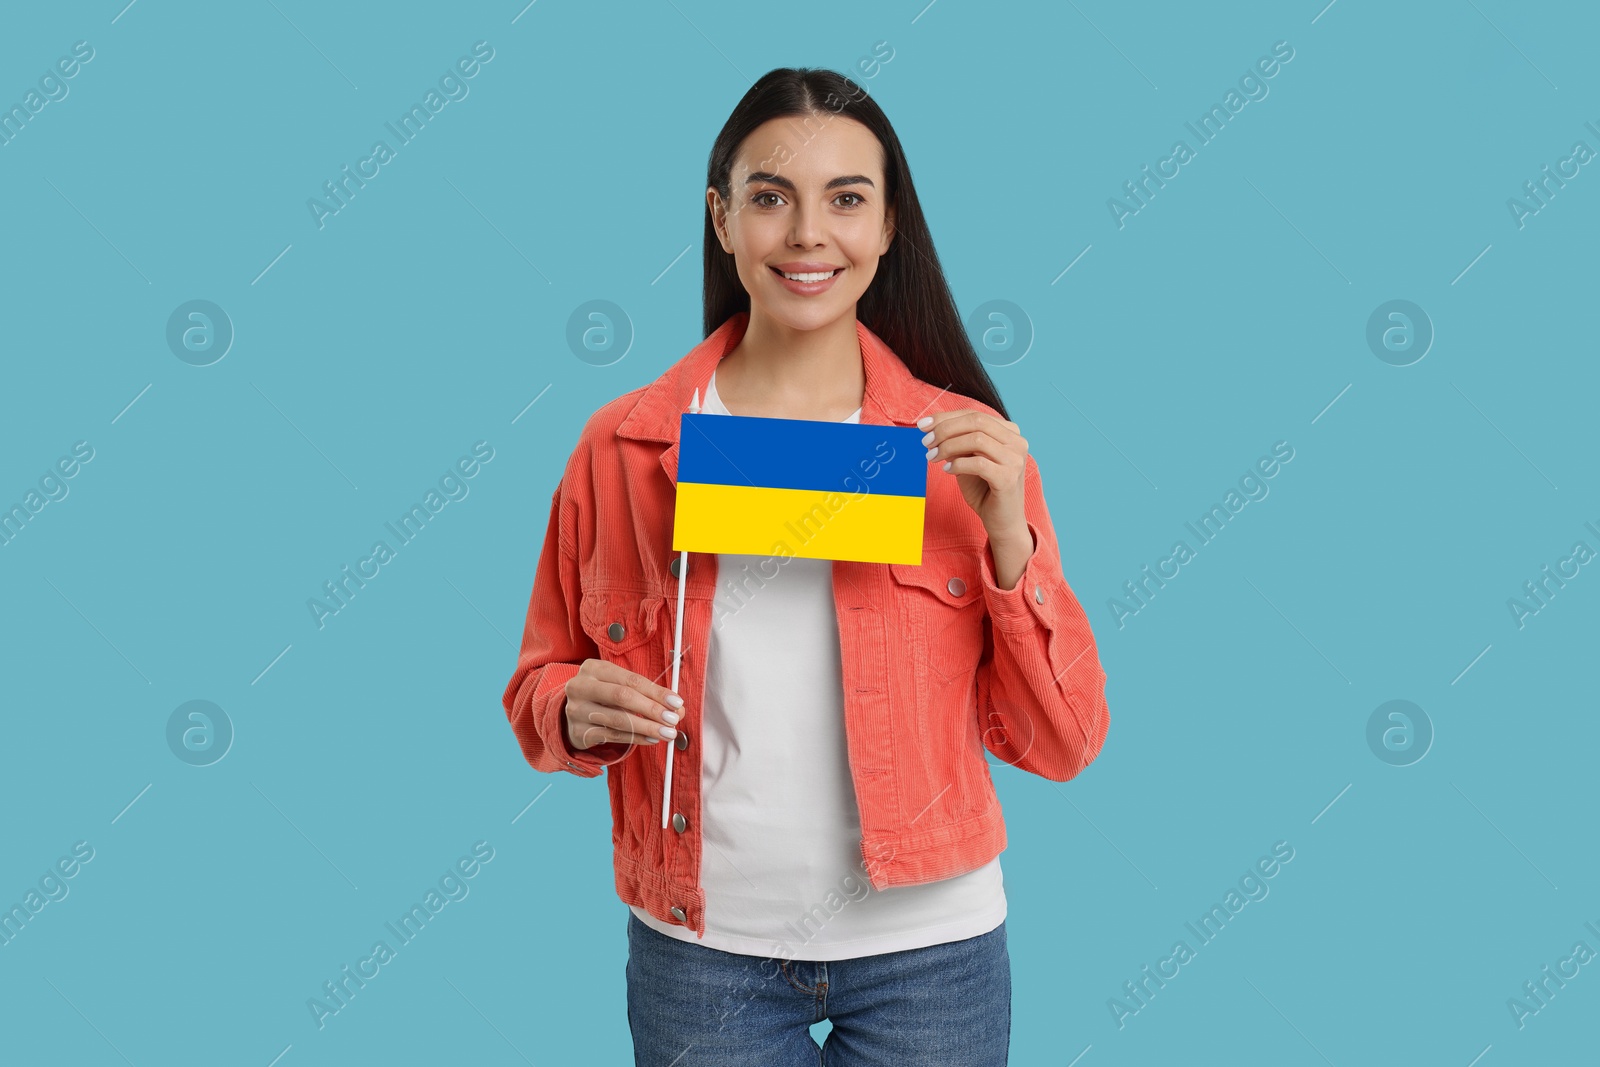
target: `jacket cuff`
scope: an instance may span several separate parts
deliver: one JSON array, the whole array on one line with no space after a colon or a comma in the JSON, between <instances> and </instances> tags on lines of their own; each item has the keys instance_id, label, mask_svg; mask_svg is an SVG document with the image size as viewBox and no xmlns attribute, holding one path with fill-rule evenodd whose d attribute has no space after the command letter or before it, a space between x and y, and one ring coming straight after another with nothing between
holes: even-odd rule
<instances>
[{"instance_id":1,"label":"jacket cuff","mask_svg":"<svg viewBox=\"0 0 1600 1067\"><path fill-rule=\"evenodd\" d=\"M980 568L984 595L993 625L1002 631L1015 633L1027 631L1040 623L1050 628L1054 622L1051 592L1060 573L1059 566L1053 566L1040 555L1039 546L1043 540L1035 523L1029 519L1027 525L1034 547L1015 586L1009 590L999 587L991 548L987 545L981 555Z\"/></svg>"},{"instance_id":2,"label":"jacket cuff","mask_svg":"<svg viewBox=\"0 0 1600 1067\"><path fill-rule=\"evenodd\" d=\"M623 742L605 742L583 750L572 749L563 728L558 751L566 769L583 777L596 777L607 767L628 755L632 746Z\"/></svg>"}]
</instances>

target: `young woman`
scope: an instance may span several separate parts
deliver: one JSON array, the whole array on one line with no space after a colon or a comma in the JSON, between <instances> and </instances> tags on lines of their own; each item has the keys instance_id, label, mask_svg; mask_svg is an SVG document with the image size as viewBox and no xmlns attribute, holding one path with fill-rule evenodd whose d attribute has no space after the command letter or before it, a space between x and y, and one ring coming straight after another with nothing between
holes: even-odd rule
<instances>
[{"instance_id":1,"label":"young woman","mask_svg":"<svg viewBox=\"0 0 1600 1067\"><path fill-rule=\"evenodd\" d=\"M1010 971L1000 862L1006 834L985 754L1055 781L1070 779L1098 755L1108 729L1103 676L1087 618L1065 580L1036 465L961 327L897 137L876 102L830 70L781 68L762 76L734 109L709 155L704 256L704 340L652 383L606 404L587 423L554 494L517 668L502 698L514 732L534 768L609 779L616 890L628 907L627 1006L637 1065L797 1065L820 1062L810 1025L832 1020L821 1063L986 1066L1006 1063L1010 1028ZM921 565L803 558L781 541L770 556L689 553L686 576L671 545L680 413L698 401L707 413L925 427L927 455L879 455L883 462L927 465ZM667 690L680 579L685 582L679 693ZM662 828L666 744L675 745L668 828Z\"/></svg>"}]
</instances>

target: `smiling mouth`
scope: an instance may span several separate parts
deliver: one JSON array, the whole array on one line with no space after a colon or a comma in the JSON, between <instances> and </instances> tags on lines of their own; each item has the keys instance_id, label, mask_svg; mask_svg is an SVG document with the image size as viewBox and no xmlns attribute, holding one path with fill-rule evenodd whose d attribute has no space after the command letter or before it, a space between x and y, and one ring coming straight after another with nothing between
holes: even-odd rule
<instances>
[{"instance_id":1,"label":"smiling mouth","mask_svg":"<svg viewBox=\"0 0 1600 1067\"><path fill-rule=\"evenodd\" d=\"M822 281L834 276L845 268L841 267L830 271L819 272L789 273L772 266L773 271L790 280L802 283L812 283Z\"/></svg>"}]
</instances>

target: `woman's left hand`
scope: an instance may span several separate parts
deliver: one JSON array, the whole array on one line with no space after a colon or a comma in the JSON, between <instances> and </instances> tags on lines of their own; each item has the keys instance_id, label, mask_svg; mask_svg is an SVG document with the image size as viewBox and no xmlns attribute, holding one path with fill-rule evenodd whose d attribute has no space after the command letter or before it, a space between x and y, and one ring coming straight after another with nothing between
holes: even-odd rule
<instances>
[{"instance_id":1,"label":"woman's left hand","mask_svg":"<svg viewBox=\"0 0 1600 1067\"><path fill-rule=\"evenodd\" d=\"M972 408L938 412L918 420L917 427L929 430L924 439L930 449L928 460L941 462L942 468L955 475L963 497L983 522L992 544L1018 544L1032 547L1024 507L1024 477L1028 443L1014 423Z\"/></svg>"}]
</instances>

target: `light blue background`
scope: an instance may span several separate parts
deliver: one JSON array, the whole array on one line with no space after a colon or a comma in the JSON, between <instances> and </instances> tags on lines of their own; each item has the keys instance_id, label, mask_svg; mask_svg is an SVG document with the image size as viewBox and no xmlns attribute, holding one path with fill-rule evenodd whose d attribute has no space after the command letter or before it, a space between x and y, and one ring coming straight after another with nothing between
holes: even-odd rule
<instances>
[{"instance_id":1,"label":"light blue background","mask_svg":"<svg viewBox=\"0 0 1600 1067\"><path fill-rule=\"evenodd\" d=\"M282 0L13 5L0 24L0 103L10 106L78 39L96 55L0 154L4 226L0 503L9 508L79 439L96 455L0 554L4 630L1 904L14 903L77 840L96 855L0 954L0 1061L31 1064L631 1063L624 1007L625 910L613 893L605 783L532 772L501 709L556 478L585 418L605 401L653 379L699 340L704 161L715 133L750 82L775 65L851 66L886 40L894 57L865 82L899 129L961 312L1008 299L1036 333L1028 356L992 372L1042 471L1068 578L1096 627L1112 720L1104 754L1064 785L1003 769L1017 1063L1532 1064L1571 1062L1600 1035L1600 963L1591 963L1519 1030L1505 1003L1600 924L1600 862L1594 849L1597 568L1590 564L1520 629L1506 602L1581 539L1596 550L1594 251L1600 180L1589 165L1520 229L1505 203L1600 123L1593 5L1470 0L1405 4L863 4L834 8L667 2L331 5ZM480 39L496 51L469 87L320 231L305 204ZM480 839L496 858L321 1031L305 1004ZM481 439L495 456L428 528L319 631L305 604ZM1296 858L1122 1029L1106 1005L1280 839ZM1281 439L1295 459L1125 627L1106 605ZM1121 230L1105 205L1282 39L1295 58ZM168 315L193 298L220 304L237 332L227 357L205 368L179 361L164 342ZM237 733L224 760L196 769L167 749L167 718L193 698L224 707ZM1425 359L1392 367L1366 347L1367 317L1392 298L1420 304L1437 333ZM1367 718L1391 698L1418 703L1437 734L1420 763L1391 767L1367 747ZM637 332L627 356L599 368L568 349L567 317L588 299L614 300Z\"/></svg>"}]
</instances>

